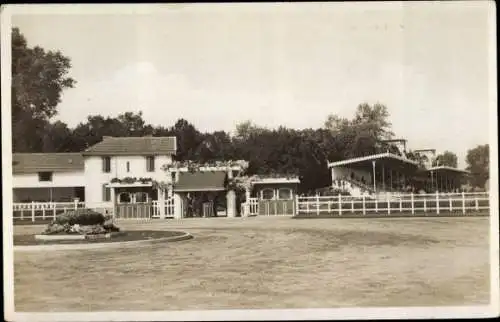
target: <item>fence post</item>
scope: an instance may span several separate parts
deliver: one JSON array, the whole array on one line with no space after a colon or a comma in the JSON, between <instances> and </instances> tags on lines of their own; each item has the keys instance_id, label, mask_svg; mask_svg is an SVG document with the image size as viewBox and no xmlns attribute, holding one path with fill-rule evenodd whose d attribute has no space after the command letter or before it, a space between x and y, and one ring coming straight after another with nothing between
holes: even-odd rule
<instances>
[{"instance_id":1,"label":"fence post","mask_svg":"<svg viewBox=\"0 0 500 322\"><path fill-rule=\"evenodd\" d=\"M466 192L462 191L462 213L465 214L465 193Z\"/></svg>"},{"instance_id":2,"label":"fence post","mask_svg":"<svg viewBox=\"0 0 500 322\"><path fill-rule=\"evenodd\" d=\"M299 195L295 195L295 198L294 211L293 215L298 215L299 211L298 196Z\"/></svg>"},{"instance_id":3,"label":"fence post","mask_svg":"<svg viewBox=\"0 0 500 322\"><path fill-rule=\"evenodd\" d=\"M412 216L415 212L414 201L414 196L412 191L411 196L411 208Z\"/></svg>"},{"instance_id":4,"label":"fence post","mask_svg":"<svg viewBox=\"0 0 500 322\"><path fill-rule=\"evenodd\" d=\"M339 216L342 216L342 200L341 195L339 192L338 198L338 202Z\"/></svg>"},{"instance_id":5,"label":"fence post","mask_svg":"<svg viewBox=\"0 0 500 322\"><path fill-rule=\"evenodd\" d=\"M427 198L427 194L425 194L423 200L423 204L424 216L427 211L426 198L427 200L426 196Z\"/></svg>"},{"instance_id":6,"label":"fence post","mask_svg":"<svg viewBox=\"0 0 500 322\"><path fill-rule=\"evenodd\" d=\"M31 209L32 213L32 222L35 222L35 203L36 202L32 201Z\"/></svg>"},{"instance_id":7,"label":"fence post","mask_svg":"<svg viewBox=\"0 0 500 322\"><path fill-rule=\"evenodd\" d=\"M316 194L316 212L319 217L320 210L319 201L319 196L320 195Z\"/></svg>"},{"instance_id":8,"label":"fence post","mask_svg":"<svg viewBox=\"0 0 500 322\"><path fill-rule=\"evenodd\" d=\"M78 206L79 199L77 198L75 198L74 201L74 209L77 210Z\"/></svg>"},{"instance_id":9,"label":"fence post","mask_svg":"<svg viewBox=\"0 0 500 322\"><path fill-rule=\"evenodd\" d=\"M479 207L478 202L477 194L475 194L475 207L476 211L479 211Z\"/></svg>"},{"instance_id":10,"label":"fence post","mask_svg":"<svg viewBox=\"0 0 500 322\"><path fill-rule=\"evenodd\" d=\"M452 206L452 202L451 193L449 193L448 197L449 195L449 210L451 213L453 209Z\"/></svg>"},{"instance_id":11,"label":"fence post","mask_svg":"<svg viewBox=\"0 0 500 322\"><path fill-rule=\"evenodd\" d=\"M362 203L362 207L363 215L366 215L365 199L365 196L363 193Z\"/></svg>"},{"instance_id":12,"label":"fence post","mask_svg":"<svg viewBox=\"0 0 500 322\"><path fill-rule=\"evenodd\" d=\"M439 204L439 192L436 191L436 213L438 214L440 213Z\"/></svg>"},{"instance_id":13,"label":"fence post","mask_svg":"<svg viewBox=\"0 0 500 322\"><path fill-rule=\"evenodd\" d=\"M390 200L388 195L386 195L387 208L388 214L389 216L391 212L390 205Z\"/></svg>"},{"instance_id":14,"label":"fence post","mask_svg":"<svg viewBox=\"0 0 500 322\"><path fill-rule=\"evenodd\" d=\"M351 213L354 213L354 200L351 196Z\"/></svg>"},{"instance_id":15,"label":"fence post","mask_svg":"<svg viewBox=\"0 0 500 322\"><path fill-rule=\"evenodd\" d=\"M375 200L375 212L378 213L378 199L376 195Z\"/></svg>"},{"instance_id":16,"label":"fence post","mask_svg":"<svg viewBox=\"0 0 500 322\"><path fill-rule=\"evenodd\" d=\"M402 198L403 198L400 194L400 200L399 198L400 203L399 201L399 208L401 214L402 211Z\"/></svg>"},{"instance_id":17,"label":"fence post","mask_svg":"<svg viewBox=\"0 0 500 322\"><path fill-rule=\"evenodd\" d=\"M52 203L53 217L54 221L56 218L56 205L53 201Z\"/></svg>"}]
</instances>

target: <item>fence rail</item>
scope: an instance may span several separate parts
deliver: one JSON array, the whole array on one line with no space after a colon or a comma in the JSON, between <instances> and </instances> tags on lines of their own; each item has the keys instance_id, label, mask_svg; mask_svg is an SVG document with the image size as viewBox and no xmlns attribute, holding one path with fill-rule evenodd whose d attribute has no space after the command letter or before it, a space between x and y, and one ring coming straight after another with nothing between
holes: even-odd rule
<instances>
[{"instance_id":1,"label":"fence rail","mask_svg":"<svg viewBox=\"0 0 500 322\"><path fill-rule=\"evenodd\" d=\"M29 221L33 222L54 220L56 216L70 210L85 208L91 209L105 214L114 215L122 219L135 219L148 220L152 218L160 218L160 213L158 200L145 204L119 204L115 206L105 203L95 203L83 202L75 200L74 202L43 202L13 203L13 217L14 221ZM165 218L174 218L174 202L172 197L165 200Z\"/></svg>"},{"instance_id":2,"label":"fence rail","mask_svg":"<svg viewBox=\"0 0 500 322\"><path fill-rule=\"evenodd\" d=\"M449 214L470 215L476 213L488 212L490 208L489 194L484 192L476 193L467 193L407 194L391 195L383 199L378 198L343 196L298 196L286 203L267 203L251 197L247 202L242 204L242 212L243 216L254 215L287 215L317 216L321 215L340 216L349 214L364 215L378 215L383 216L400 214L417 215L425 213L431 215ZM72 202L47 202L13 203L13 220L18 221L45 221L55 219L57 215L69 210L83 208L89 208L103 213L116 215L116 208L108 203L87 203L76 200ZM160 218L159 201L153 201L140 209L133 210L127 209L122 211L121 219L134 219L149 220L153 218ZM174 218L174 198L167 198L165 202L165 218Z\"/></svg>"},{"instance_id":3,"label":"fence rail","mask_svg":"<svg viewBox=\"0 0 500 322\"><path fill-rule=\"evenodd\" d=\"M489 193L446 193L424 194L401 194L388 196L384 199L366 197L368 196L358 197L344 196L340 195L336 196L319 196L297 197L296 203L297 209L296 213L299 215L303 214L318 215L326 214L338 216L345 214L371 214L390 215L396 213L408 213L412 214L423 213L429 214L454 213L459 213L464 214L482 212L489 210Z\"/></svg>"}]
</instances>

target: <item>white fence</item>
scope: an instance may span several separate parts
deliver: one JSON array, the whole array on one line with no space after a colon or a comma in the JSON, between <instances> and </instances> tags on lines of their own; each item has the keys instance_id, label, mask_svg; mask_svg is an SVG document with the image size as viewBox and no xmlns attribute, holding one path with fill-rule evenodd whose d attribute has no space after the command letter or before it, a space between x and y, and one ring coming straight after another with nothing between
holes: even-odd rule
<instances>
[{"instance_id":1,"label":"white fence","mask_svg":"<svg viewBox=\"0 0 500 322\"><path fill-rule=\"evenodd\" d=\"M320 215L324 214L340 216L344 214L373 214L388 215L400 213L409 214L413 215L418 214L438 215L447 213L458 214L467 214L485 212L489 211L489 194L482 192L480 193L446 193L424 194L409 194L391 195L382 200L380 198L341 196L321 196L297 197L296 202L296 214Z\"/></svg>"},{"instance_id":2,"label":"white fence","mask_svg":"<svg viewBox=\"0 0 500 322\"><path fill-rule=\"evenodd\" d=\"M108 203L87 203L76 200L73 202L43 202L13 203L13 217L14 221L32 221L30 222L53 220L56 216L69 210L73 210L81 208L88 208L106 214L113 215L117 209ZM139 205L142 211L123 211L126 210L139 210L137 209L122 209L120 219L143 219L160 218L160 214L158 201L154 201L150 204L121 204L120 206L133 208ZM174 218L174 201L172 197L165 200L165 218Z\"/></svg>"},{"instance_id":3,"label":"white fence","mask_svg":"<svg viewBox=\"0 0 500 322\"><path fill-rule=\"evenodd\" d=\"M490 208L489 193L479 192L481 193L448 193L389 195L383 200L379 198L343 196L299 196L295 197L293 214L297 215L316 216L322 215L339 216L352 214L357 215L379 215L383 216L400 214L413 215L425 214L430 215L443 215L447 214L470 215L488 212ZM72 202L47 202L13 203L13 217L15 221L25 221L54 220L57 215L69 210L81 208L89 208L107 214L113 214L116 209L108 204L94 204L76 201ZM159 204L157 200L149 204L146 212L133 212L122 219L143 219L160 218ZM259 199L251 198L246 202L242 204L242 216L259 215ZM174 198L167 198L165 202L165 218L174 218Z\"/></svg>"},{"instance_id":4,"label":"white fence","mask_svg":"<svg viewBox=\"0 0 500 322\"><path fill-rule=\"evenodd\" d=\"M69 210L73 210L81 208L89 208L107 214L107 213L111 214L113 209L106 204L88 204L76 200L73 202L41 202L19 203L13 203L13 219L25 221L26 220L34 222L38 220L51 220L55 219L57 215L65 212Z\"/></svg>"},{"instance_id":5,"label":"white fence","mask_svg":"<svg viewBox=\"0 0 500 322\"><path fill-rule=\"evenodd\" d=\"M241 204L241 214L244 216L249 216L258 215L259 211L259 207L258 200L257 198L249 198L246 202Z\"/></svg>"},{"instance_id":6,"label":"white fence","mask_svg":"<svg viewBox=\"0 0 500 322\"><path fill-rule=\"evenodd\" d=\"M172 198L168 198L166 199L165 200L165 217L168 218L174 218L174 199ZM152 202L152 218L160 218L160 211L159 202L155 200L153 201Z\"/></svg>"}]
</instances>

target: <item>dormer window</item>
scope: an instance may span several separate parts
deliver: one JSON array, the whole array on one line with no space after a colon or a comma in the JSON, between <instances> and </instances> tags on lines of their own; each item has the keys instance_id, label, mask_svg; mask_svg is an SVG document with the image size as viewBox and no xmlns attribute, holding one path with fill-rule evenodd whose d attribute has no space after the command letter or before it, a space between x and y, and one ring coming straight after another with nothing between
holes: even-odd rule
<instances>
[{"instance_id":1,"label":"dormer window","mask_svg":"<svg viewBox=\"0 0 500 322\"><path fill-rule=\"evenodd\" d=\"M146 162L147 172L154 172L155 170L155 157L153 156L147 156L146 158Z\"/></svg>"}]
</instances>

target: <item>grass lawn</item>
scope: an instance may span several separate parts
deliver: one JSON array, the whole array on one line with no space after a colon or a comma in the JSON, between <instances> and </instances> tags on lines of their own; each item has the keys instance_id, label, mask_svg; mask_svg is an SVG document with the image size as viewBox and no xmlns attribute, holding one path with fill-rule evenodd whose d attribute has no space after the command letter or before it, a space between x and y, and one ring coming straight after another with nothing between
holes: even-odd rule
<instances>
[{"instance_id":1,"label":"grass lawn","mask_svg":"<svg viewBox=\"0 0 500 322\"><path fill-rule=\"evenodd\" d=\"M194 239L172 243L148 243L130 247L91 250L20 252L14 254L15 311L85 311L214 309L245 308L314 308L337 307L468 305L487 304L489 300L489 217L431 218L335 219L293 220L289 217L254 217L250 218L216 218L157 221L146 223L118 222L119 227L130 230L185 230L194 235ZM42 231L44 226L14 226L14 234L29 234Z\"/></svg>"}]
</instances>

